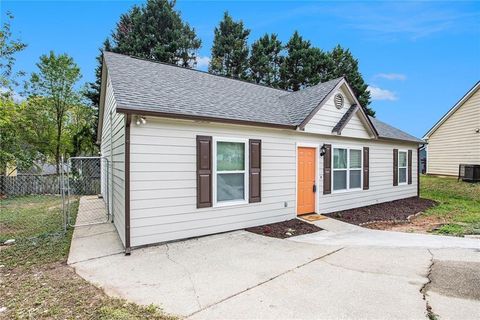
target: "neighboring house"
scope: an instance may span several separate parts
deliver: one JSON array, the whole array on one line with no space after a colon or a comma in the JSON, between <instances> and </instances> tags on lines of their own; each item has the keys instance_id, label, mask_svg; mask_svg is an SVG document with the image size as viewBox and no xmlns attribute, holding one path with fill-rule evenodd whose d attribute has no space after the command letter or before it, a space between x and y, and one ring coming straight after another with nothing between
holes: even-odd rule
<instances>
[{"instance_id":1,"label":"neighboring house","mask_svg":"<svg viewBox=\"0 0 480 320\"><path fill-rule=\"evenodd\" d=\"M110 159L113 167L109 189L115 225L128 253L131 247L233 230L291 219L303 213L326 213L414 196L418 194L417 149L423 141L366 115L343 77L296 92L290 92L166 64L105 52L102 74L99 131L102 155Z\"/></svg>"},{"instance_id":2,"label":"neighboring house","mask_svg":"<svg viewBox=\"0 0 480 320\"><path fill-rule=\"evenodd\" d=\"M459 164L476 164L480 166L480 80L429 130L423 138L429 143L426 147L427 153L427 174L446 175L452 175L457 176L459 171Z\"/></svg>"}]
</instances>

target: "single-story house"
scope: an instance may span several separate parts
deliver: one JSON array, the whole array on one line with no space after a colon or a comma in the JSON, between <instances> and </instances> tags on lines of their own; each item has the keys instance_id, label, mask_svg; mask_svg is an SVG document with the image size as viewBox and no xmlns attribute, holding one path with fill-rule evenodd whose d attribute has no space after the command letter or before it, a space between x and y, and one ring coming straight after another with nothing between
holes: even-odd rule
<instances>
[{"instance_id":1,"label":"single-story house","mask_svg":"<svg viewBox=\"0 0 480 320\"><path fill-rule=\"evenodd\" d=\"M128 253L134 247L244 228L287 220L306 213L326 213L410 197L418 195L417 150L423 141L376 119L367 116L345 79L339 78L295 92L286 91L176 66L113 53L105 52L103 58L99 128L101 154L112 162L112 174L109 180L110 203L115 225Z\"/></svg>"},{"instance_id":2,"label":"single-story house","mask_svg":"<svg viewBox=\"0 0 480 320\"><path fill-rule=\"evenodd\" d=\"M426 149L426 170L427 174L457 176L459 172L459 164L473 164L480 165L480 81L478 81L422 138L428 142Z\"/></svg>"}]
</instances>

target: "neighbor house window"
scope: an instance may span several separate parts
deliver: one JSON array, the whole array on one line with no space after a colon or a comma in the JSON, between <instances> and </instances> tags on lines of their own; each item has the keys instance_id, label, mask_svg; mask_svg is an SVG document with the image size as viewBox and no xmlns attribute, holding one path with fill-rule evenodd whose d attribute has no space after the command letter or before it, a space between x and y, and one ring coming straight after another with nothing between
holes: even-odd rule
<instances>
[{"instance_id":1,"label":"neighbor house window","mask_svg":"<svg viewBox=\"0 0 480 320\"><path fill-rule=\"evenodd\" d=\"M408 164L407 157L407 151L399 151L398 154L398 182L399 184L408 182L407 181L407 162Z\"/></svg>"},{"instance_id":2,"label":"neighbor house window","mask_svg":"<svg viewBox=\"0 0 480 320\"><path fill-rule=\"evenodd\" d=\"M360 189L362 184L362 149L346 148L333 148L333 191L356 189Z\"/></svg>"},{"instance_id":3,"label":"neighbor house window","mask_svg":"<svg viewBox=\"0 0 480 320\"><path fill-rule=\"evenodd\" d=\"M234 202L243 202L246 200L247 188L247 169L246 171L247 156L246 141L226 140L217 140L215 146L215 160L216 199L216 203L218 204Z\"/></svg>"}]
</instances>

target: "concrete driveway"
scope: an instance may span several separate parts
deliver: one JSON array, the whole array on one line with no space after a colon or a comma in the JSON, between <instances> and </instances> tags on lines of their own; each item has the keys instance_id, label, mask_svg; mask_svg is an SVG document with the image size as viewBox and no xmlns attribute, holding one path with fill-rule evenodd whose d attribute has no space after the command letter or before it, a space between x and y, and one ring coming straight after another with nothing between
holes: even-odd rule
<instances>
[{"instance_id":1,"label":"concrete driveway","mask_svg":"<svg viewBox=\"0 0 480 320\"><path fill-rule=\"evenodd\" d=\"M90 227L89 232L78 230L79 237L74 236L69 263L79 275L104 289L108 294L121 297L140 304L156 304L169 313L192 319L369 319L426 319L427 311L442 319L477 319L480 312L480 240L377 231L362 228L327 219L315 222L325 231L286 240L269 238L242 231L232 232L135 250L128 257L118 253L118 245L112 245L111 233L105 232L105 226ZM95 247L109 246L113 247L110 253ZM95 228L103 228L99 233ZM90 232L93 237L86 236Z\"/></svg>"}]
</instances>

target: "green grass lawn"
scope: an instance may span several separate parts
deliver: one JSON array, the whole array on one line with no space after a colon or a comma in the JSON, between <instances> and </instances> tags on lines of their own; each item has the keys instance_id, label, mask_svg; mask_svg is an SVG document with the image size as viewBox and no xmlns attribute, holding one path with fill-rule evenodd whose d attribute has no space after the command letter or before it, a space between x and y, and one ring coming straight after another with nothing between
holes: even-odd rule
<instances>
[{"instance_id":1,"label":"green grass lawn","mask_svg":"<svg viewBox=\"0 0 480 320\"><path fill-rule=\"evenodd\" d=\"M447 223L440 227L436 232L442 234L461 236L468 234L480 234L480 183L475 184L459 181L455 178L447 177L421 176L421 197L431 199L437 201L438 205L426 211L423 216L430 217L436 217L444 219Z\"/></svg>"},{"instance_id":2,"label":"green grass lawn","mask_svg":"<svg viewBox=\"0 0 480 320\"><path fill-rule=\"evenodd\" d=\"M7 239L16 239L15 244L10 246L0 246L0 309L5 306L6 310L0 313L0 319L164 319L172 319L153 306L144 307L106 296L102 291L76 275L72 268L66 265L73 229L63 232L63 217L61 209L61 198L57 196L27 196L0 200L0 238L1 244ZM78 209L78 200L72 204L72 213Z\"/></svg>"}]
</instances>

